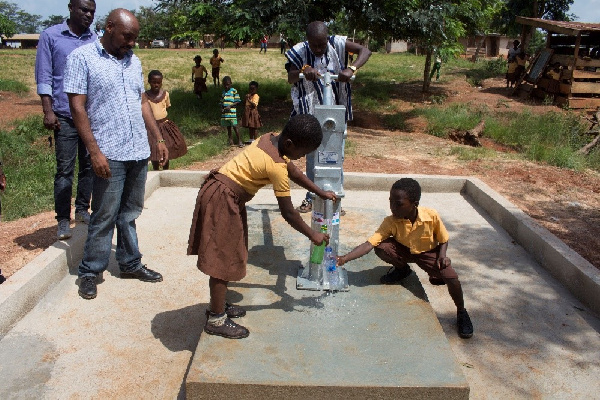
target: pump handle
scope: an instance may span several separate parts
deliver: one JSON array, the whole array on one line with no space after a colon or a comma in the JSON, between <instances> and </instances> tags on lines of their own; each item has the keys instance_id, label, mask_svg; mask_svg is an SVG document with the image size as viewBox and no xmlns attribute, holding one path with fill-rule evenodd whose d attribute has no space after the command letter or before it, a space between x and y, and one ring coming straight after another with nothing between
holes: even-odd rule
<instances>
[{"instance_id":1,"label":"pump handle","mask_svg":"<svg viewBox=\"0 0 600 400\"><path fill-rule=\"evenodd\" d=\"M339 75L336 75L330 74L330 79L333 80L337 80L338 76ZM304 74L302 73L299 74L299 79L304 79ZM355 75L354 75L349 79L352 81L356 80L355 79Z\"/></svg>"}]
</instances>

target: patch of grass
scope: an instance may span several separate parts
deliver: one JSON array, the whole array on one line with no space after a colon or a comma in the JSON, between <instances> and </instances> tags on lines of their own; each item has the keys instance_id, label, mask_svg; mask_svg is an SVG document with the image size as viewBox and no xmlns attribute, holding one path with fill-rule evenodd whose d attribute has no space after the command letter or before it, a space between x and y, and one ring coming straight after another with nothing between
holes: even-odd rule
<instances>
[{"instance_id":1,"label":"patch of grass","mask_svg":"<svg viewBox=\"0 0 600 400\"><path fill-rule=\"evenodd\" d=\"M31 117L19 122L14 129L10 131L0 130L0 143L1 155L4 166L4 171L7 177L7 187L3 197L3 219L8 221L20 218L51 209L53 204L53 181L55 169L55 158L53 149L49 148L47 138L48 132L43 126L41 117Z\"/></svg>"},{"instance_id":2,"label":"patch of grass","mask_svg":"<svg viewBox=\"0 0 600 400\"><path fill-rule=\"evenodd\" d=\"M471 104L455 103L447 107L431 107L419 109L417 113L423 115L428 121L427 132L435 136L442 137L447 137L449 132L456 130L468 130L473 128L480 122L486 112L482 109L475 109Z\"/></svg>"},{"instance_id":3,"label":"patch of grass","mask_svg":"<svg viewBox=\"0 0 600 400\"><path fill-rule=\"evenodd\" d=\"M355 156L357 154L356 143L350 139L347 139L345 142L345 155Z\"/></svg>"},{"instance_id":4,"label":"patch of grass","mask_svg":"<svg viewBox=\"0 0 600 400\"><path fill-rule=\"evenodd\" d=\"M558 112L550 112L543 114L536 114L526 111L520 113L506 112L493 114L486 109L482 108L472 110L469 104L453 104L447 107L436 107L424 108L419 111L428 121L427 133L444 138L453 130L470 130L482 119L486 120L484 135L499 143L516 149L530 160L543 162L560 167L575 169L589 168L600 170L600 156L595 152L587 156L580 155L577 151L586 144L589 139L583 132L585 128L581 123L577 115L573 113L565 114ZM460 157L482 156L476 152L471 154L459 154Z\"/></svg>"},{"instance_id":5,"label":"patch of grass","mask_svg":"<svg viewBox=\"0 0 600 400\"><path fill-rule=\"evenodd\" d=\"M454 146L450 150L449 154L457 156L458 159L464 161L469 161L481 159L486 158L493 158L496 156L496 152L493 150L481 147Z\"/></svg>"},{"instance_id":6,"label":"patch of grass","mask_svg":"<svg viewBox=\"0 0 600 400\"><path fill-rule=\"evenodd\" d=\"M387 127L393 130L401 130L405 131L408 129L408 125L406 123L406 115L403 113L395 113L391 114L387 114L383 115L383 121L386 126Z\"/></svg>"},{"instance_id":7,"label":"patch of grass","mask_svg":"<svg viewBox=\"0 0 600 400\"><path fill-rule=\"evenodd\" d=\"M466 62L472 65L459 64L465 69L463 70L468 82L475 86L481 86L482 81L489 78L500 76L506 73L507 67L506 59L501 58L489 60L481 59L474 63L464 60Z\"/></svg>"},{"instance_id":8,"label":"patch of grass","mask_svg":"<svg viewBox=\"0 0 600 400\"><path fill-rule=\"evenodd\" d=\"M0 79L0 91L4 91L13 92L21 95L26 93L29 91L29 87L25 84L21 82L13 80L5 79Z\"/></svg>"}]
</instances>

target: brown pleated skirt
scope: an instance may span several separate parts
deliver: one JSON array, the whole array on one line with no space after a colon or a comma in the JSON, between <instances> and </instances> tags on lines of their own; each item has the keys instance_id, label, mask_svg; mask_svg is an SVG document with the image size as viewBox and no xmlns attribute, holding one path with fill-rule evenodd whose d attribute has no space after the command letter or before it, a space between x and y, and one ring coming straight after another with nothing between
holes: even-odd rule
<instances>
[{"instance_id":1,"label":"brown pleated skirt","mask_svg":"<svg viewBox=\"0 0 600 400\"><path fill-rule=\"evenodd\" d=\"M169 154L169 160L179 158L187 153L187 146L184 137L174 122L167 119L157 121L159 129L167 147ZM153 161L160 161L160 157L157 144L155 140L149 138L149 142L151 151L150 160Z\"/></svg>"},{"instance_id":2,"label":"brown pleated skirt","mask_svg":"<svg viewBox=\"0 0 600 400\"><path fill-rule=\"evenodd\" d=\"M247 216L245 203L253 197L236 183L226 176L215 171L211 171L201 187L197 197L188 244L187 255L198 255L197 267L207 275L227 281L240 281L246 274L246 267L248 256L248 235Z\"/></svg>"},{"instance_id":3,"label":"brown pleated skirt","mask_svg":"<svg viewBox=\"0 0 600 400\"><path fill-rule=\"evenodd\" d=\"M207 86L206 83L206 78L195 78L194 81L194 94L198 94L202 92L208 92Z\"/></svg>"},{"instance_id":4,"label":"brown pleated skirt","mask_svg":"<svg viewBox=\"0 0 600 400\"><path fill-rule=\"evenodd\" d=\"M242 118L242 127L253 128L259 128L263 126L260 115L257 108L252 108L246 107L244 114Z\"/></svg>"}]
</instances>

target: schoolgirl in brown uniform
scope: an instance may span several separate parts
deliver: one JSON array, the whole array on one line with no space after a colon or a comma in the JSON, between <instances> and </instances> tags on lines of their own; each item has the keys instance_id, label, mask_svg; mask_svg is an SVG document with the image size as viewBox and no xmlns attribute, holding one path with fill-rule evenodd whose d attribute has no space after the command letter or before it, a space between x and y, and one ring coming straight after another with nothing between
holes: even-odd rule
<instances>
[{"instance_id":1,"label":"schoolgirl in brown uniform","mask_svg":"<svg viewBox=\"0 0 600 400\"><path fill-rule=\"evenodd\" d=\"M227 286L229 281L240 281L246 274L246 265L248 258L248 230L245 203L251 199L262 186L272 184L282 216L293 228L306 236L317 245L329 240L328 235L313 230L305 223L292 203L290 193L290 180L324 199L336 200L335 193L323 191L305 176L290 160L296 160L315 150L321 144L322 134L320 124L314 116L307 114L291 118L280 134L265 134L220 168L210 173L200 188L193 216L187 253L191 255L198 255L197 267L209 276L210 302L204 332L233 339L246 338L249 334L248 329L232 321L231 318L242 317L247 313L242 307L226 303Z\"/></svg>"},{"instance_id":2,"label":"schoolgirl in brown uniform","mask_svg":"<svg viewBox=\"0 0 600 400\"><path fill-rule=\"evenodd\" d=\"M163 168L165 170L169 169L169 160L179 158L187 153L187 146L184 137L175 123L167 118L167 109L171 106L169 92L162 89L163 74L157 70L151 70L148 75L148 81L151 87L146 92L153 115L157 122L162 137L169 152L169 159L164 163ZM158 150L158 143L150 137L150 133L148 133L151 152L150 159L154 170L159 170L161 156Z\"/></svg>"}]
</instances>

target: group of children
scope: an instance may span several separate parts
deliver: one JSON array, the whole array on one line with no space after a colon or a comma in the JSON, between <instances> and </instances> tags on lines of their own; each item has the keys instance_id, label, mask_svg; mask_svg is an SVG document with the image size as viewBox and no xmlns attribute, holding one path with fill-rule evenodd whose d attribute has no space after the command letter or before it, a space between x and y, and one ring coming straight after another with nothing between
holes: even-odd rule
<instances>
[{"instance_id":1,"label":"group of children","mask_svg":"<svg viewBox=\"0 0 600 400\"><path fill-rule=\"evenodd\" d=\"M197 197L188 244L188 255L198 255L197 267L209 277L210 304L206 311L207 318L204 331L208 334L234 339L246 338L249 334L249 329L231 320L247 315L244 307L227 302L227 289L229 281L239 281L245 277L248 258L248 229L246 204L261 187L271 183L283 218L293 228L308 238L316 245L329 242L328 234L314 230L306 224L291 202L290 181L324 199L337 201L336 193L319 188L291 162L317 149L324 137L319 121L311 114L300 114L290 118L280 135L265 134L217 170L211 171L201 186ZM377 257L393 266L381 279L382 284L397 284L412 273L409 262L415 263L428 274L432 285L447 285L448 291L457 309L457 326L459 337L470 338L473 334L473 326L464 305L462 286L447 254L449 236L436 210L419 206L421 190L417 180L403 177L391 187L389 203L392 215L384 219L380 226L368 240L345 255L339 255L336 260L339 267L374 250Z\"/></svg>"},{"instance_id":2,"label":"group of children","mask_svg":"<svg viewBox=\"0 0 600 400\"><path fill-rule=\"evenodd\" d=\"M147 77L150 88L146 91L152 110L169 152L169 160L180 157L187 153L187 147L183 136L175 124L167 118L167 109L170 105L169 93L162 89L163 74L157 70L152 70ZM232 80L228 75L222 78L223 90L220 101L221 111L220 126L227 127L228 145L244 147L244 143L238 129L237 105L241 102L239 95L236 89L232 87ZM258 110L259 96L257 92L259 84L255 81L251 81L245 99L245 107L242 119L242 126L248 128L249 134L249 141L245 144L251 144L257 137L257 129L263 126ZM208 71L202 64L202 58L199 54L193 58L195 64L192 68L192 74L191 78L194 85L193 91L199 100L203 99L201 94L208 91L206 83ZM213 85L217 87L221 86L220 69L224 60L219 54L218 49L213 49L213 56L209 59L212 69L211 73L213 80ZM150 160L154 170L159 170L159 155L156 142L149 140L151 151ZM169 161L168 160L163 167L166 171L169 167ZM232 133L232 129L235 133L235 143Z\"/></svg>"},{"instance_id":3,"label":"group of children","mask_svg":"<svg viewBox=\"0 0 600 400\"><path fill-rule=\"evenodd\" d=\"M248 329L231 320L246 316L246 310L227 301L227 286L230 281L239 281L245 276L248 257L248 228L245 204L266 184L272 185L282 216L289 225L307 237L316 245L330 242L327 234L313 230L294 207L291 200L290 181L325 199L337 201L336 193L322 190L291 162L317 149L323 138L321 125L314 116L307 114L296 115L289 120L280 134L266 134L257 139L256 130L262 125L258 109L258 82L252 81L249 86L242 123L250 132L250 145L219 169L211 171L200 187L192 220L187 253L198 256L197 267L209 276L210 305L206 312L207 320L203 330L208 334L235 339L245 338L250 334ZM374 250L379 258L393 267L380 280L382 284L397 284L412 273L409 262L414 263L429 274L429 282L434 285L447 285L448 291L457 309L457 326L459 337L468 338L473 335L473 326L464 305L462 286L447 254L449 235L436 210L419 206L421 189L416 179L404 178L395 182L390 191L389 205L391 213L368 240L348 253L337 257L337 264L341 266ZM167 119L167 109L170 105L169 93L162 89L162 74L155 69L148 74L150 88L146 93L172 159L183 155L187 150L184 139L174 123ZM241 101L230 77L225 75L222 81L224 89L221 98L221 125L227 127L229 144L234 145L231 129L236 133L237 146L245 147L237 130L237 106ZM201 64L201 56L196 56L192 76L195 92L201 99L201 93L206 90L207 71ZM213 53L220 60L217 68L212 62L214 85L219 86L219 67L223 60L215 49ZM157 150L152 148L152 166L158 170Z\"/></svg>"}]
</instances>

